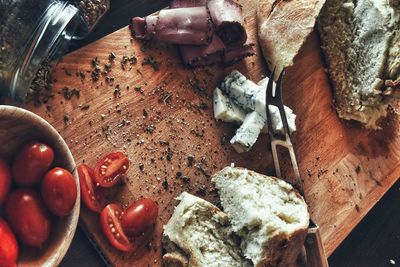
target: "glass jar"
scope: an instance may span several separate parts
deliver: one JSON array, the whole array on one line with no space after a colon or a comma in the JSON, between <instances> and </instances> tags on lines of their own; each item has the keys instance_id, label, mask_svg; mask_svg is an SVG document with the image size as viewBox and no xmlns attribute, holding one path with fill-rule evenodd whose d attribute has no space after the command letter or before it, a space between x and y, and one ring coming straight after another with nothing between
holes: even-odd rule
<instances>
[{"instance_id":1,"label":"glass jar","mask_svg":"<svg viewBox=\"0 0 400 267\"><path fill-rule=\"evenodd\" d=\"M25 101L30 86L43 62L46 66L47 62L54 61L65 53L71 40L83 38L96 24L103 15L109 8L109 0L73 0L68 2L59 0L0 0L0 92L7 95L12 98L21 101Z\"/></svg>"}]
</instances>

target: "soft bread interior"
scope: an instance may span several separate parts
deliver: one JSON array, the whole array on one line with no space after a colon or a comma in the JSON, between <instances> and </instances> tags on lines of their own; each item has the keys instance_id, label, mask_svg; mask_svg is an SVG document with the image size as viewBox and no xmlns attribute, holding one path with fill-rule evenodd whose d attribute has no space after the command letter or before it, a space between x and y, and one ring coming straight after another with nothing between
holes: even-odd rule
<instances>
[{"instance_id":1,"label":"soft bread interior","mask_svg":"<svg viewBox=\"0 0 400 267\"><path fill-rule=\"evenodd\" d=\"M225 213L221 211L214 205L202 199L185 192L178 197L180 201L168 223L164 227L164 235L168 242L172 242L182 250L186 254L189 259L189 266L251 266L249 262L244 259L239 248L238 241L232 233L228 217ZM173 255L177 255L172 246L164 246L168 252L164 257L164 261Z\"/></svg>"},{"instance_id":2,"label":"soft bread interior","mask_svg":"<svg viewBox=\"0 0 400 267\"><path fill-rule=\"evenodd\" d=\"M309 220L309 216L306 203L300 195L294 191L291 185L279 179L258 174L249 170L230 167L227 167L214 175L212 179L220 193L220 200L225 212L229 215L233 231L241 237L241 248L245 257L251 259L255 266L259 266L263 262L272 262L279 246L286 245L281 242L289 241L293 235L303 232L299 238L298 243L293 249L300 250L304 241L305 232L308 227Z\"/></svg>"}]
</instances>

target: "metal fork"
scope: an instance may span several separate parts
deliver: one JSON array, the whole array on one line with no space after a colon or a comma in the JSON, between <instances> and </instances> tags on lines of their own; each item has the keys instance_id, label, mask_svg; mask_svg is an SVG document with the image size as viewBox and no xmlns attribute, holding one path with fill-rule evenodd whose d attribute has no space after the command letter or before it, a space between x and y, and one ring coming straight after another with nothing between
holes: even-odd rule
<instances>
[{"instance_id":1,"label":"metal fork","mask_svg":"<svg viewBox=\"0 0 400 267\"><path fill-rule=\"evenodd\" d=\"M277 150L277 146L286 147L289 153L294 174L294 180L290 182L300 193L303 197L305 199L304 189L299 170L293 145L290 138L291 136L283 103L282 92L282 82L284 73L284 69L282 70L276 83L275 90L273 85L275 70L274 68L269 78L266 93L266 115L268 127L268 131L270 136L272 153L276 174L278 178L282 179L282 177ZM310 267L329 267L322 243L322 240L320 235L319 226L310 219L305 245L307 260L307 265ZM283 127L283 133L276 133L273 128L271 115L269 111L269 105L275 106L279 109L279 113Z\"/></svg>"}]
</instances>

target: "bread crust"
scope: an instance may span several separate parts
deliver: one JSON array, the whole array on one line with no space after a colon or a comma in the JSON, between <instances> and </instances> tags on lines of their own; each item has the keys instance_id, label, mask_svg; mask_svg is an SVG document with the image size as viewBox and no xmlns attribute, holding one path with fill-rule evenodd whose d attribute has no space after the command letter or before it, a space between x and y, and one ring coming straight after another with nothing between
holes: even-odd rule
<instances>
[{"instance_id":1,"label":"bread crust","mask_svg":"<svg viewBox=\"0 0 400 267\"><path fill-rule=\"evenodd\" d=\"M276 66L276 79L284 67L292 66L294 57L295 57L308 36L313 30L316 20L325 1L326 0L259 0L257 8L257 26L259 43L268 66L272 70Z\"/></svg>"},{"instance_id":2,"label":"bread crust","mask_svg":"<svg viewBox=\"0 0 400 267\"><path fill-rule=\"evenodd\" d=\"M257 267L283 267L296 266L296 260L302 249L307 235L308 229L308 222L310 218L307 212L307 224L304 224L303 227L299 228L293 232L286 234L285 233L279 234L273 237L269 243L268 241L268 246L264 247L264 252L262 256L263 259L254 266ZM251 175L255 176L259 176L272 180L277 183L282 181L279 178L271 176L264 175L244 168L235 167L236 170L241 171L247 171ZM221 175L233 167L226 167L218 172L214 174L212 178ZM292 187L288 192L294 192L297 198L299 198L306 205L303 197Z\"/></svg>"}]
</instances>

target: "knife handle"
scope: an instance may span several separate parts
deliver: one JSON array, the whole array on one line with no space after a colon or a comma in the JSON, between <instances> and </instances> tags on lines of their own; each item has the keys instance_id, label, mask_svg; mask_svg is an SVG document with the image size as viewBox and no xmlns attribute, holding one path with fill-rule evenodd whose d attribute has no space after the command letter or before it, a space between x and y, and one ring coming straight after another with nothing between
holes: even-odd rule
<instances>
[{"instance_id":1,"label":"knife handle","mask_svg":"<svg viewBox=\"0 0 400 267\"><path fill-rule=\"evenodd\" d=\"M322 240L320 234L319 227L320 226L316 225L312 227L309 227L306 239L305 245L307 257L307 266L310 267L329 267L329 266L322 243Z\"/></svg>"}]
</instances>

